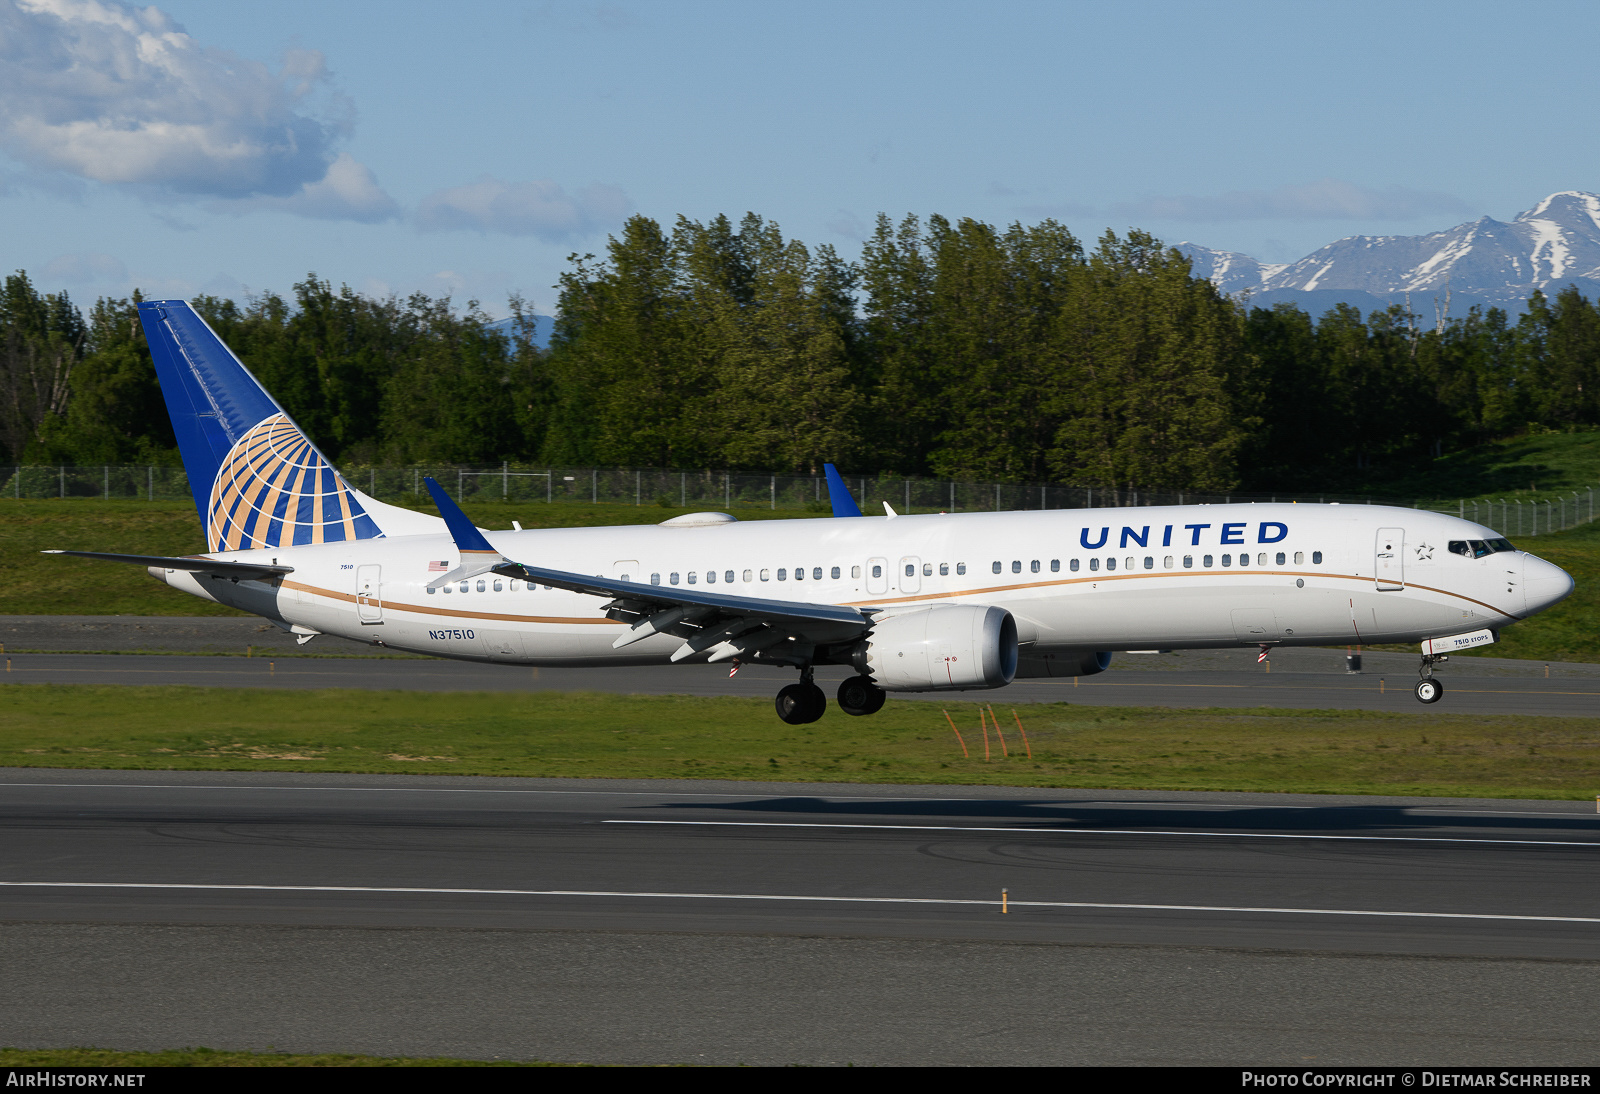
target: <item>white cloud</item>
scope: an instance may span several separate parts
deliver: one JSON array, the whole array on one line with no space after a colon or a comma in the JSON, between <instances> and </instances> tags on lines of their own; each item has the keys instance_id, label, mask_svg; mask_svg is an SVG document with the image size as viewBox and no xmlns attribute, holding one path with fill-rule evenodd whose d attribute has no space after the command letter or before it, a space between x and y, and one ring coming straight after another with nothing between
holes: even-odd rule
<instances>
[{"instance_id":1,"label":"white cloud","mask_svg":"<svg viewBox=\"0 0 1600 1094\"><path fill-rule=\"evenodd\" d=\"M399 206L379 185L371 170L345 153L340 153L320 180L305 184L300 191L287 197L264 196L217 204L219 208L241 211L258 208L273 209L315 219L351 220L374 223L392 219L399 214Z\"/></svg>"},{"instance_id":2,"label":"white cloud","mask_svg":"<svg viewBox=\"0 0 1600 1094\"><path fill-rule=\"evenodd\" d=\"M232 200L272 197L294 203L283 208L306 215L372 218L394 206L365 169L339 154L337 145L350 134L349 106L331 92L324 58L314 50L291 50L278 71L223 50L202 46L156 7L134 8L113 0L0 0L0 148L28 167L133 189L154 197L193 197Z\"/></svg>"},{"instance_id":3,"label":"white cloud","mask_svg":"<svg viewBox=\"0 0 1600 1094\"><path fill-rule=\"evenodd\" d=\"M1459 198L1444 193L1395 187L1372 189L1335 179L1324 179L1301 185L1284 185L1271 190L1235 191L1219 195L1154 197L1111 207L1112 214L1135 219L1210 221L1257 219L1315 219L1402 220L1442 213L1454 215L1471 214L1471 208Z\"/></svg>"},{"instance_id":4,"label":"white cloud","mask_svg":"<svg viewBox=\"0 0 1600 1094\"><path fill-rule=\"evenodd\" d=\"M624 192L615 186L594 183L570 195L558 184L549 180L509 183L485 175L475 182L434 192L421 201L415 215L416 226L424 230L464 229L513 235L532 235L553 243L586 236L616 225L633 207Z\"/></svg>"},{"instance_id":5,"label":"white cloud","mask_svg":"<svg viewBox=\"0 0 1600 1094\"><path fill-rule=\"evenodd\" d=\"M124 263L115 257L104 253L82 252L59 256L46 265L40 277L47 283L64 282L80 285L97 282L111 282L119 284L127 280L128 272Z\"/></svg>"}]
</instances>

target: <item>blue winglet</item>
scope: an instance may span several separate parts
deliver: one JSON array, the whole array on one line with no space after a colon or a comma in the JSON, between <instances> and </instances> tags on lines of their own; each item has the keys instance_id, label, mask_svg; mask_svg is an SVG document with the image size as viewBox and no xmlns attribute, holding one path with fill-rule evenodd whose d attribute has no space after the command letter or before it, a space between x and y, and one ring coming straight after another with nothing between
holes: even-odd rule
<instances>
[{"instance_id":1,"label":"blue winglet","mask_svg":"<svg viewBox=\"0 0 1600 1094\"><path fill-rule=\"evenodd\" d=\"M825 463L824 467L828 485L830 499L834 517L859 517L864 515L849 492L842 477L832 463Z\"/></svg>"},{"instance_id":2,"label":"blue winglet","mask_svg":"<svg viewBox=\"0 0 1600 1094\"><path fill-rule=\"evenodd\" d=\"M424 482L459 550L464 553L488 553L498 556L499 552L492 546L442 487L432 477L424 477Z\"/></svg>"}]
</instances>

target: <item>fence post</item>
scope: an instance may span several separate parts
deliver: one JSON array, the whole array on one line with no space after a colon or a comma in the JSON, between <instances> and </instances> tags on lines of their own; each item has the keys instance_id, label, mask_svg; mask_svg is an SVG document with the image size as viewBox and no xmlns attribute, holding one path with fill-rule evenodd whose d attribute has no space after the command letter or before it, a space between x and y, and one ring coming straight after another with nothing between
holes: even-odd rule
<instances>
[{"instance_id":1,"label":"fence post","mask_svg":"<svg viewBox=\"0 0 1600 1094\"><path fill-rule=\"evenodd\" d=\"M153 466L147 466L147 490L148 500L153 500L154 496L153 489Z\"/></svg>"},{"instance_id":2,"label":"fence post","mask_svg":"<svg viewBox=\"0 0 1600 1094\"><path fill-rule=\"evenodd\" d=\"M464 472L462 469L458 469L458 485L457 500L458 504L462 498L463 481L464 477Z\"/></svg>"},{"instance_id":3,"label":"fence post","mask_svg":"<svg viewBox=\"0 0 1600 1094\"><path fill-rule=\"evenodd\" d=\"M771 496L771 509L775 511L776 506L775 501L775 494L776 496L775 484L776 478L774 474L771 478L770 486Z\"/></svg>"}]
</instances>

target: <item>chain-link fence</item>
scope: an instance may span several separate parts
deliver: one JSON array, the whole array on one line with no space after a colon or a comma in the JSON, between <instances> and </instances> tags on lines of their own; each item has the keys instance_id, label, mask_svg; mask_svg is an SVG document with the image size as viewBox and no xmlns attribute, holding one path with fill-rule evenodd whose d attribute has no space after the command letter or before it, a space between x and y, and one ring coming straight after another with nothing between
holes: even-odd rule
<instances>
[{"instance_id":1,"label":"chain-link fence","mask_svg":"<svg viewBox=\"0 0 1600 1094\"><path fill-rule=\"evenodd\" d=\"M434 466L345 468L345 476L354 486L383 501L419 508L429 506L422 479L433 476L459 501L628 505L707 509L827 512L830 508L825 477L627 468L542 468L505 464L497 468ZM1566 529L1595 519L1595 488L1556 496L1440 501L1297 492L1271 494L1160 492L1036 483L1026 484L847 476L846 483L864 512L881 511L885 502L901 513L990 511L1261 502L1338 502L1342 504L1386 504L1450 513L1478 521L1508 536L1533 536ZM189 480L182 467L136 465L0 467L0 497L110 499L190 498Z\"/></svg>"}]
</instances>

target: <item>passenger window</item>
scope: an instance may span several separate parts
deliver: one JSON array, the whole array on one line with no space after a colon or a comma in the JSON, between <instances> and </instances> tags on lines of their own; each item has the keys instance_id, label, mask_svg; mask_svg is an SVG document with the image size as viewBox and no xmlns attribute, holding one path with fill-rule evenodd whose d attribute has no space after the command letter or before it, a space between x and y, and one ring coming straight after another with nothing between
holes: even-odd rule
<instances>
[{"instance_id":1,"label":"passenger window","mask_svg":"<svg viewBox=\"0 0 1600 1094\"><path fill-rule=\"evenodd\" d=\"M1109 571L1114 571L1117 567L1117 560L1114 558L1108 558L1106 561L1106 569Z\"/></svg>"},{"instance_id":2,"label":"passenger window","mask_svg":"<svg viewBox=\"0 0 1600 1094\"><path fill-rule=\"evenodd\" d=\"M1079 559L1072 559L1069 564L1069 568L1071 572L1078 572L1080 567Z\"/></svg>"},{"instance_id":3,"label":"passenger window","mask_svg":"<svg viewBox=\"0 0 1600 1094\"><path fill-rule=\"evenodd\" d=\"M1041 564L1039 560L1032 560L1030 563L1030 572L1035 573L1039 573L1041 570Z\"/></svg>"},{"instance_id":4,"label":"passenger window","mask_svg":"<svg viewBox=\"0 0 1600 1094\"><path fill-rule=\"evenodd\" d=\"M661 584L661 573L652 573L650 579L650 584L658 586Z\"/></svg>"},{"instance_id":5,"label":"passenger window","mask_svg":"<svg viewBox=\"0 0 1600 1094\"><path fill-rule=\"evenodd\" d=\"M967 571L966 564L964 563L957 563L957 575L965 575Z\"/></svg>"},{"instance_id":6,"label":"passenger window","mask_svg":"<svg viewBox=\"0 0 1600 1094\"><path fill-rule=\"evenodd\" d=\"M907 564L904 569L905 575L909 577L915 575L915 564Z\"/></svg>"},{"instance_id":7,"label":"passenger window","mask_svg":"<svg viewBox=\"0 0 1600 1094\"><path fill-rule=\"evenodd\" d=\"M1125 563L1125 569L1132 570L1136 568L1136 559L1133 557L1127 557Z\"/></svg>"},{"instance_id":8,"label":"passenger window","mask_svg":"<svg viewBox=\"0 0 1600 1094\"><path fill-rule=\"evenodd\" d=\"M858 580L861 576L861 568L858 564L857 566L852 566L851 571L851 577Z\"/></svg>"},{"instance_id":9,"label":"passenger window","mask_svg":"<svg viewBox=\"0 0 1600 1094\"><path fill-rule=\"evenodd\" d=\"M687 572L687 583L690 585L696 585L698 576L696 572Z\"/></svg>"},{"instance_id":10,"label":"passenger window","mask_svg":"<svg viewBox=\"0 0 1600 1094\"><path fill-rule=\"evenodd\" d=\"M1163 562L1163 569L1173 569L1174 560L1174 556L1165 556Z\"/></svg>"},{"instance_id":11,"label":"passenger window","mask_svg":"<svg viewBox=\"0 0 1600 1094\"><path fill-rule=\"evenodd\" d=\"M804 567L796 567L793 572L794 580L800 581L805 579L805 571ZM780 572L780 580L781 578L782 570Z\"/></svg>"},{"instance_id":12,"label":"passenger window","mask_svg":"<svg viewBox=\"0 0 1600 1094\"><path fill-rule=\"evenodd\" d=\"M1294 562L1296 565L1300 565L1304 564L1304 552L1298 551L1294 553Z\"/></svg>"},{"instance_id":13,"label":"passenger window","mask_svg":"<svg viewBox=\"0 0 1600 1094\"><path fill-rule=\"evenodd\" d=\"M425 591L429 595L434 595L437 591L437 589L433 587L427 587Z\"/></svg>"},{"instance_id":14,"label":"passenger window","mask_svg":"<svg viewBox=\"0 0 1600 1094\"><path fill-rule=\"evenodd\" d=\"M1257 554L1256 564L1259 566L1263 566L1267 565L1267 553L1263 552ZM1281 563L1282 557L1280 554L1279 560Z\"/></svg>"},{"instance_id":15,"label":"passenger window","mask_svg":"<svg viewBox=\"0 0 1600 1094\"><path fill-rule=\"evenodd\" d=\"M1154 556L1145 556L1144 561L1144 570L1152 570L1154 567Z\"/></svg>"},{"instance_id":16,"label":"passenger window","mask_svg":"<svg viewBox=\"0 0 1600 1094\"><path fill-rule=\"evenodd\" d=\"M446 595L450 594L454 591L452 585L446 585L441 588Z\"/></svg>"},{"instance_id":17,"label":"passenger window","mask_svg":"<svg viewBox=\"0 0 1600 1094\"><path fill-rule=\"evenodd\" d=\"M1011 573L1021 573L1021 564L1020 560L1013 560L1011 564Z\"/></svg>"},{"instance_id":18,"label":"passenger window","mask_svg":"<svg viewBox=\"0 0 1600 1094\"><path fill-rule=\"evenodd\" d=\"M1193 555L1187 555L1183 557L1183 568L1188 569L1193 569Z\"/></svg>"},{"instance_id":19,"label":"passenger window","mask_svg":"<svg viewBox=\"0 0 1600 1094\"><path fill-rule=\"evenodd\" d=\"M1002 564L999 560L992 563L992 572L999 575L1002 571Z\"/></svg>"},{"instance_id":20,"label":"passenger window","mask_svg":"<svg viewBox=\"0 0 1600 1094\"><path fill-rule=\"evenodd\" d=\"M675 586L679 584L679 575L676 571L670 574L669 579L670 585Z\"/></svg>"},{"instance_id":21,"label":"passenger window","mask_svg":"<svg viewBox=\"0 0 1600 1094\"><path fill-rule=\"evenodd\" d=\"M1214 563L1213 560L1213 556L1209 555L1205 555L1203 558L1203 568L1212 568Z\"/></svg>"},{"instance_id":22,"label":"passenger window","mask_svg":"<svg viewBox=\"0 0 1600 1094\"><path fill-rule=\"evenodd\" d=\"M785 581L787 578L787 571L784 567L777 570L777 581Z\"/></svg>"},{"instance_id":23,"label":"passenger window","mask_svg":"<svg viewBox=\"0 0 1600 1094\"><path fill-rule=\"evenodd\" d=\"M1060 572L1060 559L1052 559L1050 565L1051 572Z\"/></svg>"},{"instance_id":24,"label":"passenger window","mask_svg":"<svg viewBox=\"0 0 1600 1094\"><path fill-rule=\"evenodd\" d=\"M461 581L459 585L459 591L466 594L469 590L469 581Z\"/></svg>"},{"instance_id":25,"label":"passenger window","mask_svg":"<svg viewBox=\"0 0 1600 1094\"><path fill-rule=\"evenodd\" d=\"M714 571L708 571L706 574L706 583L711 584L716 583L717 579L717 573Z\"/></svg>"},{"instance_id":26,"label":"passenger window","mask_svg":"<svg viewBox=\"0 0 1600 1094\"><path fill-rule=\"evenodd\" d=\"M812 573L812 580L821 580L823 571L821 567L814 567Z\"/></svg>"},{"instance_id":27,"label":"passenger window","mask_svg":"<svg viewBox=\"0 0 1600 1094\"><path fill-rule=\"evenodd\" d=\"M1286 554L1283 552L1277 552L1275 558L1275 564L1280 566L1286 564Z\"/></svg>"},{"instance_id":28,"label":"passenger window","mask_svg":"<svg viewBox=\"0 0 1600 1094\"><path fill-rule=\"evenodd\" d=\"M486 586L486 581L483 579L479 579L476 584L476 590L481 593L487 591Z\"/></svg>"},{"instance_id":29,"label":"passenger window","mask_svg":"<svg viewBox=\"0 0 1600 1094\"><path fill-rule=\"evenodd\" d=\"M873 565L871 575L874 579L883 577L881 565Z\"/></svg>"},{"instance_id":30,"label":"passenger window","mask_svg":"<svg viewBox=\"0 0 1600 1094\"><path fill-rule=\"evenodd\" d=\"M1313 564L1320 565L1323 560L1323 552L1317 551L1312 553L1312 560Z\"/></svg>"},{"instance_id":31,"label":"passenger window","mask_svg":"<svg viewBox=\"0 0 1600 1094\"><path fill-rule=\"evenodd\" d=\"M949 576L949 567L948 563L939 563L939 572L940 576Z\"/></svg>"},{"instance_id":32,"label":"passenger window","mask_svg":"<svg viewBox=\"0 0 1600 1094\"><path fill-rule=\"evenodd\" d=\"M730 570L724 573L724 579L725 583L732 583L735 579L734 571Z\"/></svg>"},{"instance_id":33,"label":"passenger window","mask_svg":"<svg viewBox=\"0 0 1600 1094\"><path fill-rule=\"evenodd\" d=\"M496 579L493 583L492 589L496 592L500 592L503 591L501 580ZM623 575L622 580L628 580L627 575Z\"/></svg>"},{"instance_id":34,"label":"passenger window","mask_svg":"<svg viewBox=\"0 0 1600 1094\"><path fill-rule=\"evenodd\" d=\"M1089 568L1091 572L1099 570L1100 567L1099 558L1091 558L1089 561Z\"/></svg>"},{"instance_id":35,"label":"passenger window","mask_svg":"<svg viewBox=\"0 0 1600 1094\"><path fill-rule=\"evenodd\" d=\"M841 576L841 569L837 565L831 568L830 575L832 580L839 580Z\"/></svg>"},{"instance_id":36,"label":"passenger window","mask_svg":"<svg viewBox=\"0 0 1600 1094\"><path fill-rule=\"evenodd\" d=\"M750 583L753 579L753 571L747 569L743 571L742 577L743 583Z\"/></svg>"},{"instance_id":37,"label":"passenger window","mask_svg":"<svg viewBox=\"0 0 1600 1094\"><path fill-rule=\"evenodd\" d=\"M762 569L759 575L760 581L765 582L769 580L770 571L767 569Z\"/></svg>"},{"instance_id":38,"label":"passenger window","mask_svg":"<svg viewBox=\"0 0 1600 1094\"><path fill-rule=\"evenodd\" d=\"M1230 554L1223 554L1221 557L1221 563L1222 567L1231 567L1232 557Z\"/></svg>"},{"instance_id":39,"label":"passenger window","mask_svg":"<svg viewBox=\"0 0 1600 1094\"><path fill-rule=\"evenodd\" d=\"M924 563L922 568L923 576L932 576L933 571L933 567L931 563Z\"/></svg>"},{"instance_id":40,"label":"passenger window","mask_svg":"<svg viewBox=\"0 0 1600 1094\"><path fill-rule=\"evenodd\" d=\"M1250 564L1250 556L1246 553L1241 553L1239 556L1239 565L1242 567L1248 567ZM1226 555L1225 557L1225 564L1226 562Z\"/></svg>"}]
</instances>

